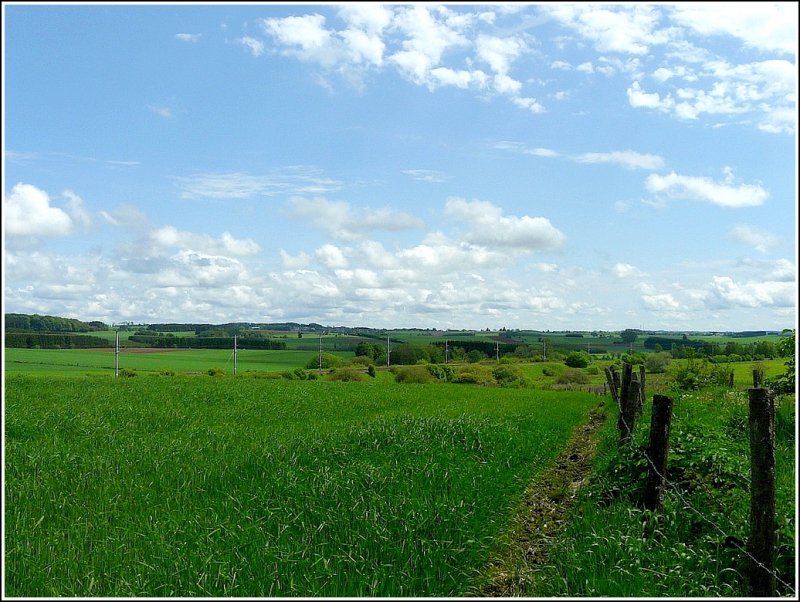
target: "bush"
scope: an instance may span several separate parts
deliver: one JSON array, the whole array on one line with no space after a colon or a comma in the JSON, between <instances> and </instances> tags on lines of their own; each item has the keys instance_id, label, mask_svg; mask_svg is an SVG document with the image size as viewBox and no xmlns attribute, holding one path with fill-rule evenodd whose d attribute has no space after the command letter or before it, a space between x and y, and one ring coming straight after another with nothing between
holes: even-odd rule
<instances>
[{"instance_id":1,"label":"bush","mask_svg":"<svg viewBox=\"0 0 800 602\"><path fill-rule=\"evenodd\" d=\"M709 386L729 386L731 369L724 366L715 366L705 360L690 360L686 363L681 365L676 364L672 364L667 371L670 377L679 389L688 390L694 390Z\"/></svg>"},{"instance_id":2,"label":"bush","mask_svg":"<svg viewBox=\"0 0 800 602\"><path fill-rule=\"evenodd\" d=\"M211 367L207 372L208 375L214 377L223 376L225 375L225 371L221 368L217 367Z\"/></svg>"},{"instance_id":3,"label":"bush","mask_svg":"<svg viewBox=\"0 0 800 602\"><path fill-rule=\"evenodd\" d=\"M137 374L134 369L128 368L122 368L119 372L119 376L129 378L137 376Z\"/></svg>"},{"instance_id":4,"label":"bush","mask_svg":"<svg viewBox=\"0 0 800 602\"><path fill-rule=\"evenodd\" d=\"M488 367L476 364L473 364L460 369L453 378L452 382L456 383L475 384L486 386L496 385L497 383L491 371Z\"/></svg>"},{"instance_id":5,"label":"bush","mask_svg":"<svg viewBox=\"0 0 800 602\"><path fill-rule=\"evenodd\" d=\"M368 356L360 355L355 357L351 360L351 364L360 365L366 367L373 363L373 359ZM318 366L318 360L317 362L317 368Z\"/></svg>"},{"instance_id":6,"label":"bush","mask_svg":"<svg viewBox=\"0 0 800 602\"><path fill-rule=\"evenodd\" d=\"M542 374L549 377L556 376L558 373L555 369L549 366L545 366L542 370Z\"/></svg>"},{"instance_id":7,"label":"bush","mask_svg":"<svg viewBox=\"0 0 800 602\"><path fill-rule=\"evenodd\" d=\"M369 364L367 372L368 376L375 378L376 376L376 369L374 364Z\"/></svg>"},{"instance_id":8,"label":"bush","mask_svg":"<svg viewBox=\"0 0 800 602\"><path fill-rule=\"evenodd\" d=\"M646 371L652 373L664 373L670 364L671 362L671 355L667 352L656 352L648 355L644 363Z\"/></svg>"},{"instance_id":9,"label":"bush","mask_svg":"<svg viewBox=\"0 0 800 602\"><path fill-rule=\"evenodd\" d=\"M580 370L575 368L566 368L556 379L556 384L586 384L590 381L589 376Z\"/></svg>"},{"instance_id":10,"label":"bush","mask_svg":"<svg viewBox=\"0 0 800 602\"><path fill-rule=\"evenodd\" d=\"M405 366L396 370L395 377L396 382L405 383L430 383L434 382L435 378L428 369L428 366L422 365L416 365L412 366Z\"/></svg>"},{"instance_id":11,"label":"bush","mask_svg":"<svg viewBox=\"0 0 800 602\"><path fill-rule=\"evenodd\" d=\"M336 355L328 353L322 353L322 369L328 369L337 368L343 364L344 360L340 357ZM320 368L320 360L318 354L310 358L304 367L309 370L318 369Z\"/></svg>"},{"instance_id":12,"label":"bush","mask_svg":"<svg viewBox=\"0 0 800 602\"><path fill-rule=\"evenodd\" d=\"M439 380L448 381L452 380L454 374L454 370L448 365L431 364L426 367L432 376Z\"/></svg>"},{"instance_id":13,"label":"bush","mask_svg":"<svg viewBox=\"0 0 800 602\"><path fill-rule=\"evenodd\" d=\"M564 363L571 368L585 368L591 363L591 359L588 353L581 351L573 351L568 354L564 360Z\"/></svg>"},{"instance_id":14,"label":"bush","mask_svg":"<svg viewBox=\"0 0 800 602\"><path fill-rule=\"evenodd\" d=\"M159 376L163 376L170 377L177 375L176 374L174 370L167 369L159 371Z\"/></svg>"},{"instance_id":15,"label":"bush","mask_svg":"<svg viewBox=\"0 0 800 602\"><path fill-rule=\"evenodd\" d=\"M302 368L297 367L293 370L289 370L285 371L281 374L282 378L290 380L308 380L315 379L316 375L308 372Z\"/></svg>"},{"instance_id":16,"label":"bush","mask_svg":"<svg viewBox=\"0 0 800 602\"><path fill-rule=\"evenodd\" d=\"M516 366L506 365L499 365L492 370L492 375L500 386L503 387L516 388L528 386L528 381Z\"/></svg>"},{"instance_id":17,"label":"bush","mask_svg":"<svg viewBox=\"0 0 800 602\"><path fill-rule=\"evenodd\" d=\"M363 373L359 370L353 367L342 367L334 369L328 376L328 379L332 381L355 382L362 381L364 377Z\"/></svg>"}]
</instances>

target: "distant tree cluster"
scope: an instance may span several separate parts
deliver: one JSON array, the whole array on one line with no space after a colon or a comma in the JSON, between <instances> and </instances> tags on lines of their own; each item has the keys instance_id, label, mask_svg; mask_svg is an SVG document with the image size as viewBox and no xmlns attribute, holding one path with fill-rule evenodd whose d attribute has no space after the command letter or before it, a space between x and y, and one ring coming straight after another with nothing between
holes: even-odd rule
<instances>
[{"instance_id":1,"label":"distant tree cluster","mask_svg":"<svg viewBox=\"0 0 800 602\"><path fill-rule=\"evenodd\" d=\"M99 337L83 335L52 333L5 332L5 348L31 348L54 349L74 349L97 348L107 348L112 346L109 340Z\"/></svg>"},{"instance_id":2,"label":"distant tree cluster","mask_svg":"<svg viewBox=\"0 0 800 602\"><path fill-rule=\"evenodd\" d=\"M105 323L97 321L85 322L76 319L34 314L6 313L5 318L5 328L7 332L12 331L49 332L57 333L68 332L87 332L106 331L110 329Z\"/></svg>"},{"instance_id":3,"label":"distant tree cluster","mask_svg":"<svg viewBox=\"0 0 800 602\"><path fill-rule=\"evenodd\" d=\"M157 348L183 348L206 349L227 349L233 347L233 337L177 337L168 333L166 336L152 335L145 335L137 333L129 337L129 341ZM238 348L282 350L287 348L285 342L274 339L259 337L238 337L237 342Z\"/></svg>"}]
</instances>

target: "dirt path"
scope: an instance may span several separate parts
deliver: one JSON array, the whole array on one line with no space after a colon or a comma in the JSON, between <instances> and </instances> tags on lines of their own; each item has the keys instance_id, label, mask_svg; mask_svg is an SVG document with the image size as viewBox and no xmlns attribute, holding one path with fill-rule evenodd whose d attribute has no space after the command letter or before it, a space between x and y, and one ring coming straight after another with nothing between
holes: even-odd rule
<instances>
[{"instance_id":1,"label":"dirt path","mask_svg":"<svg viewBox=\"0 0 800 602\"><path fill-rule=\"evenodd\" d=\"M482 584L472 595L497 597L520 596L529 595L527 585L533 581L538 567L546 563L551 543L564 526L566 515L577 499L577 494L588 478L592 461L596 453L596 432L605 420L605 413L600 405L590 411L588 421L578 428L552 467L539 475L527 488L521 506L513 520L508 544L502 555L488 565Z\"/></svg>"}]
</instances>

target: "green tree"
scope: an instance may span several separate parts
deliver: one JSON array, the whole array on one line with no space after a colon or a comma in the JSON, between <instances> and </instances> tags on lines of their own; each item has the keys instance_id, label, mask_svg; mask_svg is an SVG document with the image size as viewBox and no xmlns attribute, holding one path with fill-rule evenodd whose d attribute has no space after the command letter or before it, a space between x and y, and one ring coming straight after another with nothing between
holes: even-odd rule
<instances>
[{"instance_id":1,"label":"green tree","mask_svg":"<svg viewBox=\"0 0 800 602\"><path fill-rule=\"evenodd\" d=\"M634 329L626 329L620 332L620 336L623 342L627 344L633 343L637 339L638 335L641 331Z\"/></svg>"},{"instance_id":2,"label":"green tree","mask_svg":"<svg viewBox=\"0 0 800 602\"><path fill-rule=\"evenodd\" d=\"M581 351L573 351L568 354L564 360L564 363L568 366L574 368L585 368L590 364L591 358L588 353Z\"/></svg>"}]
</instances>

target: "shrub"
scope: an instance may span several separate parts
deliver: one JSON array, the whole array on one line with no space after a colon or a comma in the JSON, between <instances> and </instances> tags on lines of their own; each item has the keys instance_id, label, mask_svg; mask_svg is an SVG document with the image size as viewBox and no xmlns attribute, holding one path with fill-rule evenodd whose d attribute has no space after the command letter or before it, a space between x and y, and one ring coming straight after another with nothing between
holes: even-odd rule
<instances>
[{"instance_id":1,"label":"shrub","mask_svg":"<svg viewBox=\"0 0 800 602\"><path fill-rule=\"evenodd\" d=\"M284 379L293 380L310 380L317 377L316 375L298 367L293 370L284 371L281 375Z\"/></svg>"},{"instance_id":2,"label":"shrub","mask_svg":"<svg viewBox=\"0 0 800 602\"><path fill-rule=\"evenodd\" d=\"M225 375L225 371L221 368L217 367L211 367L207 372L208 375L214 377L223 376Z\"/></svg>"},{"instance_id":3,"label":"shrub","mask_svg":"<svg viewBox=\"0 0 800 602\"><path fill-rule=\"evenodd\" d=\"M524 387L528 385L528 381L516 366L506 365L499 365L492 370L492 375L501 387L512 387L516 388L520 387Z\"/></svg>"},{"instance_id":4,"label":"shrub","mask_svg":"<svg viewBox=\"0 0 800 602\"><path fill-rule=\"evenodd\" d=\"M425 365L416 365L412 366L405 366L396 370L395 377L396 382L405 383L432 383L435 379L434 377Z\"/></svg>"},{"instance_id":5,"label":"shrub","mask_svg":"<svg viewBox=\"0 0 800 602\"><path fill-rule=\"evenodd\" d=\"M490 369L485 366L474 364L460 369L453 378L452 382L456 383L475 384L486 386L496 385L497 383Z\"/></svg>"},{"instance_id":6,"label":"shrub","mask_svg":"<svg viewBox=\"0 0 800 602\"><path fill-rule=\"evenodd\" d=\"M376 376L376 369L374 364L369 364L367 371L368 376L375 378Z\"/></svg>"},{"instance_id":7,"label":"shrub","mask_svg":"<svg viewBox=\"0 0 800 602\"><path fill-rule=\"evenodd\" d=\"M584 368L588 366L591 360L591 359L588 353L581 351L573 351L568 354L564 360L564 363L568 366L574 368Z\"/></svg>"},{"instance_id":8,"label":"shrub","mask_svg":"<svg viewBox=\"0 0 800 602\"><path fill-rule=\"evenodd\" d=\"M586 384L590 381L589 376L580 370L575 368L566 368L556 379L556 384Z\"/></svg>"},{"instance_id":9,"label":"shrub","mask_svg":"<svg viewBox=\"0 0 800 602\"><path fill-rule=\"evenodd\" d=\"M667 352L656 352L648 355L644 363L646 371L652 373L664 373L671 362L671 355Z\"/></svg>"},{"instance_id":10,"label":"shrub","mask_svg":"<svg viewBox=\"0 0 800 602\"><path fill-rule=\"evenodd\" d=\"M366 367L373 363L373 359L368 356L363 355L359 355L354 357L350 362L355 365L360 365ZM318 366L318 360L317 362L317 368Z\"/></svg>"},{"instance_id":11,"label":"shrub","mask_svg":"<svg viewBox=\"0 0 800 602\"><path fill-rule=\"evenodd\" d=\"M328 353L322 353L322 369L328 369L337 368L343 364L344 360L340 357L336 355ZM320 363L319 356L315 355L309 359L304 367L309 370L318 369L320 368Z\"/></svg>"},{"instance_id":12,"label":"shrub","mask_svg":"<svg viewBox=\"0 0 800 602\"><path fill-rule=\"evenodd\" d=\"M166 369L159 372L159 376L164 376L171 377L176 375L175 370Z\"/></svg>"},{"instance_id":13,"label":"shrub","mask_svg":"<svg viewBox=\"0 0 800 602\"><path fill-rule=\"evenodd\" d=\"M426 367L432 376L439 380L448 381L452 380L454 373L452 366L446 365L431 364Z\"/></svg>"},{"instance_id":14,"label":"shrub","mask_svg":"<svg viewBox=\"0 0 800 602\"><path fill-rule=\"evenodd\" d=\"M545 366L542 370L542 375L550 377L555 376L559 373L556 370L549 366Z\"/></svg>"},{"instance_id":15,"label":"shrub","mask_svg":"<svg viewBox=\"0 0 800 602\"><path fill-rule=\"evenodd\" d=\"M128 368L122 368L119 372L119 376L129 378L137 376L137 374L134 369Z\"/></svg>"},{"instance_id":16,"label":"shrub","mask_svg":"<svg viewBox=\"0 0 800 602\"><path fill-rule=\"evenodd\" d=\"M362 381L364 376L361 371L353 367L346 366L334 369L328 376L328 379L334 381L353 382Z\"/></svg>"}]
</instances>

